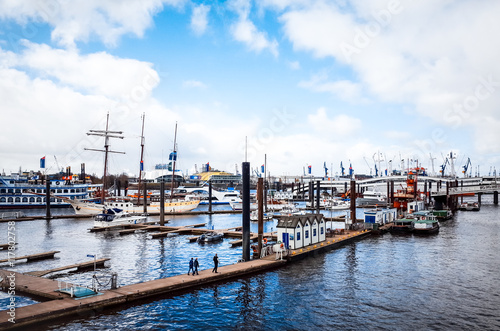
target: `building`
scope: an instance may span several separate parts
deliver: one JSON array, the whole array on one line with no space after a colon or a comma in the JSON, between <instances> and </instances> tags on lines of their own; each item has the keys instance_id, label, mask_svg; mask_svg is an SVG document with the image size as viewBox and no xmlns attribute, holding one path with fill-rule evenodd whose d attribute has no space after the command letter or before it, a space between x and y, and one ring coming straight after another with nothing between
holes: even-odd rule
<instances>
[{"instance_id":1,"label":"building","mask_svg":"<svg viewBox=\"0 0 500 331\"><path fill-rule=\"evenodd\" d=\"M278 239L284 243L287 248L292 249L297 249L321 242L326 240L326 233L325 222L322 214L308 214L304 215L293 215L280 218L277 225Z\"/></svg>"}]
</instances>

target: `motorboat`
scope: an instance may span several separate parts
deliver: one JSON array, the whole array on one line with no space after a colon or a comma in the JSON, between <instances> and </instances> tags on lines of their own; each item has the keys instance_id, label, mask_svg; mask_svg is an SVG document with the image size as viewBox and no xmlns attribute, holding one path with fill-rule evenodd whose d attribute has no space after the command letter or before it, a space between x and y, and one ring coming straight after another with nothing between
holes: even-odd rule
<instances>
[{"instance_id":1,"label":"motorboat","mask_svg":"<svg viewBox=\"0 0 500 331\"><path fill-rule=\"evenodd\" d=\"M125 212L121 209L117 208L105 208L102 212L94 217L94 227L100 228L121 225L138 224L144 222L147 218L147 216L141 215L133 215L129 213Z\"/></svg>"},{"instance_id":2,"label":"motorboat","mask_svg":"<svg viewBox=\"0 0 500 331\"><path fill-rule=\"evenodd\" d=\"M197 240L198 243L215 242L223 239L224 234L223 233L215 232L206 232L198 237Z\"/></svg>"},{"instance_id":3,"label":"motorboat","mask_svg":"<svg viewBox=\"0 0 500 331\"><path fill-rule=\"evenodd\" d=\"M427 219L423 220L419 220L415 221L414 226L414 233L417 234L433 234L438 232L439 230L439 222L436 220L430 220Z\"/></svg>"},{"instance_id":4,"label":"motorboat","mask_svg":"<svg viewBox=\"0 0 500 331\"><path fill-rule=\"evenodd\" d=\"M465 202L467 203L462 203L459 208L459 210L466 211L478 211L480 210L480 206L479 206L478 202Z\"/></svg>"}]
</instances>

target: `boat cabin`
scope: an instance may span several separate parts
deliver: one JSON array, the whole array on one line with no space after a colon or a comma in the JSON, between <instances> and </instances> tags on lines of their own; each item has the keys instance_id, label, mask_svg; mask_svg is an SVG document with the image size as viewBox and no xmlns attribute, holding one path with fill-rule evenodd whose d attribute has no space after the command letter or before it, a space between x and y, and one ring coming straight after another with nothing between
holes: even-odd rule
<instances>
[{"instance_id":1,"label":"boat cabin","mask_svg":"<svg viewBox=\"0 0 500 331\"><path fill-rule=\"evenodd\" d=\"M277 224L278 240L281 240L288 249L297 249L326 240L326 235L325 222L322 214L306 214L304 215L294 215L281 217Z\"/></svg>"},{"instance_id":2,"label":"boat cabin","mask_svg":"<svg viewBox=\"0 0 500 331\"><path fill-rule=\"evenodd\" d=\"M365 223L377 224L381 225L389 223L394 221L397 217L397 209L395 208L376 208L378 209L374 209L366 211L365 212L364 219Z\"/></svg>"}]
</instances>

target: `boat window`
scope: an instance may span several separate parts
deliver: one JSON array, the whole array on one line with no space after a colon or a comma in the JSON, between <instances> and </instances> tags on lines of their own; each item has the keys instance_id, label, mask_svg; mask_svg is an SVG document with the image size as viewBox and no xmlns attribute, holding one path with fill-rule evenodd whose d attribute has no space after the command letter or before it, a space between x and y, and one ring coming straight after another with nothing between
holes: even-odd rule
<instances>
[{"instance_id":1,"label":"boat window","mask_svg":"<svg viewBox=\"0 0 500 331\"><path fill-rule=\"evenodd\" d=\"M11 197L9 197L7 201L7 202L12 203L13 202L13 198Z\"/></svg>"},{"instance_id":2,"label":"boat window","mask_svg":"<svg viewBox=\"0 0 500 331\"><path fill-rule=\"evenodd\" d=\"M0 193L6 193L6 190L4 189L0 189Z\"/></svg>"},{"instance_id":3,"label":"boat window","mask_svg":"<svg viewBox=\"0 0 500 331\"><path fill-rule=\"evenodd\" d=\"M50 202L55 202L55 198L50 198Z\"/></svg>"},{"instance_id":4,"label":"boat window","mask_svg":"<svg viewBox=\"0 0 500 331\"><path fill-rule=\"evenodd\" d=\"M16 188L15 193L21 193L21 189L17 189Z\"/></svg>"},{"instance_id":5,"label":"boat window","mask_svg":"<svg viewBox=\"0 0 500 331\"><path fill-rule=\"evenodd\" d=\"M31 203L35 202L35 198L33 197L32 196L29 200L30 204Z\"/></svg>"},{"instance_id":6,"label":"boat window","mask_svg":"<svg viewBox=\"0 0 500 331\"><path fill-rule=\"evenodd\" d=\"M21 200L18 196L17 198L16 196L15 201L17 203L21 202Z\"/></svg>"},{"instance_id":7,"label":"boat window","mask_svg":"<svg viewBox=\"0 0 500 331\"><path fill-rule=\"evenodd\" d=\"M68 191L69 190L65 189L64 188L63 193L68 193Z\"/></svg>"},{"instance_id":8,"label":"boat window","mask_svg":"<svg viewBox=\"0 0 500 331\"><path fill-rule=\"evenodd\" d=\"M41 197L37 197L39 198L36 198L36 202L42 202L42 198Z\"/></svg>"},{"instance_id":9,"label":"boat window","mask_svg":"<svg viewBox=\"0 0 500 331\"><path fill-rule=\"evenodd\" d=\"M6 202L6 198L2 197L1 199L0 197L0 203L5 203Z\"/></svg>"},{"instance_id":10,"label":"boat window","mask_svg":"<svg viewBox=\"0 0 500 331\"><path fill-rule=\"evenodd\" d=\"M27 197L23 197L22 200L23 203L28 202L28 198Z\"/></svg>"},{"instance_id":11,"label":"boat window","mask_svg":"<svg viewBox=\"0 0 500 331\"><path fill-rule=\"evenodd\" d=\"M8 189L8 193L14 193L13 189Z\"/></svg>"},{"instance_id":12,"label":"boat window","mask_svg":"<svg viewBox=\"0 0 500 331\"><path fill-rule=\"evenodd\" d=\"M42 193L42 189L37 189L36 192L38 193Z\"/></svg>"}]
</instances>

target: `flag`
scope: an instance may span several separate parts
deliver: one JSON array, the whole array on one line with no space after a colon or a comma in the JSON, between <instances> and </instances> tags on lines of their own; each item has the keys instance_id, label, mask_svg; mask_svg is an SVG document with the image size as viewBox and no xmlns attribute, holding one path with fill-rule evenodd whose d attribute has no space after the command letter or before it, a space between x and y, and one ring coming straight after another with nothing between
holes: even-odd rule
<instances>
[{"instance_id":1,"label":"flag","mask_svg":"<svg viewBox=\"0 0 500 331\"><path fill-rule=\"evenodd\" d=\"M350 164L349 170L349 174L351 177L353 173L352 164Z\"/></svg>"},{"instance_id":2,"label":"flag","mask_svg":"<svg viewBox=\"0 0 500 331\"><path fill-rule=\"evenodd\" d=\"M311 174L312 168L312 167L310 164L308 167L308 174Z\"/></svg>"},{"instance_id":3,"label":"flag","mask_svg":"<svg viewBox=\"0 0 500 331\"><path fill-rule=\"evenodd\" d=\"M209 162L207 162L206 167L206 172L210 171L210 167Z\"/></svg>"},{"instance_id":4,"label":"flag","mask_svg":"<svg viewBox=\"0 0 500 331\"><path fill-rule=\"evenodd\" d=\"M261 168L261 172L264 173L265 171L264 165L262 165Z\"/></svg>"},{"instance_id":5,"label":"flag","mask_svg":"<svg viewBox=\"0 0 500 331\"><path fill-rule=\"evenodd\" d=\"M174 161L176 161L177 157L177 152L173 151L175 152L170 153L169 158L169 160Z\"/></svg>"},{"instance_id":6,"label":"flag","mask_svg":"<svg viewBox=\"0 0 500 331\"><path fill-rule=\"evenodd\" d=\"M40 168L45 168L45 156L41 158L40 161Z\"/></svg>"},{"instance_id":7,"label":"flag","mask_svg":"<svg viewBox=\"0 0 500 331\"><path fill-rule=\"evenodd\" d=\"M143 171L144 169L144 164L142 159L140 162L140 170Z\"/></svg>"}]
</instances>

